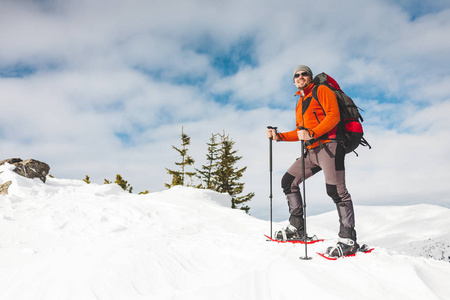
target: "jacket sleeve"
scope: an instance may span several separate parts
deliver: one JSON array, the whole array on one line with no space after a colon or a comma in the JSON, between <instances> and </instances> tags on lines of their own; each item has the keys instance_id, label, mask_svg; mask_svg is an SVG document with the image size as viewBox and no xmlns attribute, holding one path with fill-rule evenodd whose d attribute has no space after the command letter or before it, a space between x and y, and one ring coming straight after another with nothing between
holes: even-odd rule
<instances>
[{"instance_id":1,"label":"jacket sleeve","mask_svg":"<svg viewBox=\"0 0 450 300\"><path fill-rule=\"evenodd\" d=\"M298 134L297 135L297 130L295 130L291 131L282 133L278 133L278 137L277 141L299 141Z\"/></svg>"}]
</instances>

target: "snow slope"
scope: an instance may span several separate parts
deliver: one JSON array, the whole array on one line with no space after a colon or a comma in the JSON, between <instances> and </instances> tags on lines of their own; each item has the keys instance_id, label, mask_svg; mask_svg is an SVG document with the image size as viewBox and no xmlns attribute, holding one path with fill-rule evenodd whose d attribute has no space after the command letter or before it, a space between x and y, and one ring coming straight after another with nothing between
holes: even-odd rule
<instances>
[{"instance_id":1,"label":"snow slope","mask_svg":"<svg viewBox=\"0 0 450 300\"><path fill-rule=\"evenodd\" d=\"M47 183L21 177L12 172L10 165L0 166L0 184L12 180L8 196L0 196L0 300L67 300L200 299L358 299L450 299L450 289L447 284L450 279L449 246L450 210L439 206L423 205L404 207L356 207L359 241L376 247L375 252L329 262L315 254L336 242L337 214L332 212L308 218L309 230L327 241L308 246L308 253L313 259L309 261L299 260L305 249L304 245L281 244L266 241L262 234L269 234L270 222L253 218L241 211L229 209L230 200L228 196L210 191L181 187L146 195L129 194L116 185L87 184L82 181L48 178ZM286 225L283 223L274 224L274 229Z\"/></svg>"}]
</instances>

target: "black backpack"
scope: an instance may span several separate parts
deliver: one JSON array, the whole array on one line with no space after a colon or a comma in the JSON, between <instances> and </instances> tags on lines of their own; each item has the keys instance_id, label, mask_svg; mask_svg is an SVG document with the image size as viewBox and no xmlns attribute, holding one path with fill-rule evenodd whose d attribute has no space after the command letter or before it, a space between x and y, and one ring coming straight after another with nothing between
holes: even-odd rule
<instances>
[{"instance_id":1,"label":"black backpack","mask_svg":"<svg viewBox=\"0 0 450 300\"><path fill-rule=\"evenodd\" d=\"M338 126L338 132L340 132L343 137L346 149L346 153L352 152L360 145L369 147L371 149L370 145L363 136L363 129L361 124L364 120L359 112L360 108L357 107L352 99L342 91L338 83L330 76L324 73L321 73L314 77L313 81L316 86L314 88L312 92L313 98L320 103L317 96L317 90L320 85L325 85L335 92L339 107L341 120Z\"/></svg>"}]
</instances>

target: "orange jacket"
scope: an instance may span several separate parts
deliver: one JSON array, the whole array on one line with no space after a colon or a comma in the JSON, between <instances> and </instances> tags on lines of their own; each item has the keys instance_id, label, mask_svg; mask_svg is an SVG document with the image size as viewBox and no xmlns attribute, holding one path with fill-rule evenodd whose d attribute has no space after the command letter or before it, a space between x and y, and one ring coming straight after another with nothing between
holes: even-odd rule
<instances>
[{"instance_id":1,"label":"orange jacket","mask_svg":"<svg viewBox=\"0 0 450 300\"><path fill-rule=\"evenodd\" d=\"M308 146L308 149L314 148L319 145L319 140L323 143L328 143L330 139L335 138L337 126L340 120L340 115L339 108L335 93L331 89L324 85L320 85L317 90L317 95L319 102L314 99L312 95L312 91L315 86L314 83L310 83L304 90L305 95L302 97L299 90L295 95L300 95L300 99L298 100L295 112L296 118L296 129L279 135L279 139L285 141L298 141L299 139L297 133L299 125L300 126L307 128L312 138L315 139L312 144Z\"/></svg>"}]
</instances>

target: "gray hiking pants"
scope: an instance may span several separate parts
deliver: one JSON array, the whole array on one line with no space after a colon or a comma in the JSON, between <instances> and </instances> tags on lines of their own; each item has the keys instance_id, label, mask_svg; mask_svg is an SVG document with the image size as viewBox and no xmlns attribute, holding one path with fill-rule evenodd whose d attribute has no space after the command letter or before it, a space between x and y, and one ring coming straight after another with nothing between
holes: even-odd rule
<instances>
[{"instance_id":1,"label":"gray hiking pants","mask_svg":"<svg viewBox=\"0 0 450 300\"><path fill-rule=\"evenodd\" d=\"M327 195L335 202L339 217L340 227L339 236L343 238L350 238L356 241L356 233L354 230L355 223L353 206L351 197L346 187L345 180L345 169L344 165L345 157L345 150L342 145L336 142L331 142L324 145L307 151L305 159L305 178L307 179L322 170L325 178ZM287 197L290 215L290 223L297 228L303 221L302 199L300 193L300 185L303 181L302 170L302 159L298 158L294 163L287 171L282 179L282 188Z\"/></svg>"}]
</instances>

